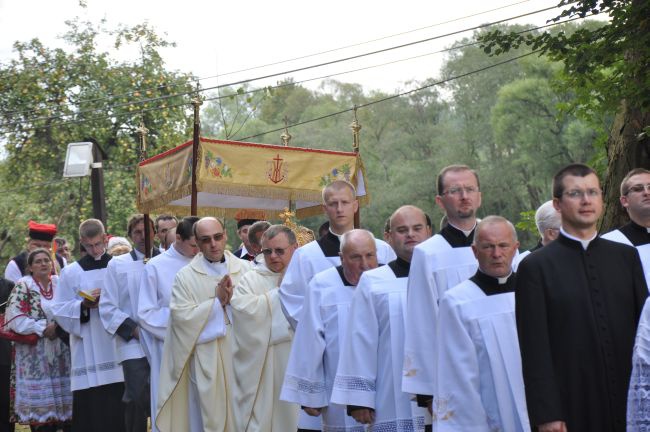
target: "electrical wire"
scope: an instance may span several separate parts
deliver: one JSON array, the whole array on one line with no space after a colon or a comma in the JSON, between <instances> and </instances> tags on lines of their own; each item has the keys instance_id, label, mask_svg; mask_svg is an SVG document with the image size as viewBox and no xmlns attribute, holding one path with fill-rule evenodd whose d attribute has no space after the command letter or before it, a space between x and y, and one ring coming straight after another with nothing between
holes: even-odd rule
<instances>
[{"instance_id":1,"label":"electrical wire","mask_svg":"<svg viewBox=\"0 0 650 432\"><path fill-rule=\"evenodd\" d=\"M523 14L459 30L436 36L393 46L356 55L289 70L252 78L245 79L197 90L184 92L136 101L129 103L123 103L117 106L132 105L138 106L142 104L193 94L210 90L229 87L298 72L344 62L416 45L451 36L492 26L516 19L548 11L557 8L557 6L552 6ZM63 114L58 116L39 117L30 119L19 120L12 122L0 124L0 128L11 126L29 121L35 121L57 119L69 116L73 114ZM75 113L74 115L110 110L111 106L86 110L81 110Z\"/></svg>"},{"instance_id":2,"label":"electrical wire","mask_svg":"<svg viewBox=\"0 0 650 432\"><path fill-rule=\"evenodd\" d=\"M191 81L198 82L215 78L277 65L291 62L347 49L388 39L423 30L428 29L474 17L515 6L531 0L523 0L517 2L491 9L437 23L427 26L357 43L318 52L275 62L233 71L211 76L199 78ZM82 103L89 103L112 99L150 91L160 90L164 88L177 87L186 84L168 84L142 90L134 90L124 93L91 99L85 99L75 102L77 106ZM13 114L23 114L37 111L44 108L19 111L4 111L2 115ZM59 108L59 105L51 105L52 108Z\"/></svg>"}]
</instances>

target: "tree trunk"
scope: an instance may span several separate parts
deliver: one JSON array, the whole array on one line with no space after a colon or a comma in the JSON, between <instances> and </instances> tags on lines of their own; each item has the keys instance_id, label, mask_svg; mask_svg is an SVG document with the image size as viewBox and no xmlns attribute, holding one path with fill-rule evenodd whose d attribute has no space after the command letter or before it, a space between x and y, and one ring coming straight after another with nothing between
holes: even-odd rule
<instances>
[{"instance_id":1,"label":"tree trunk","mask_svg":"<svg viewBox=\"0 0 650 432\"><path fill-rule=\"evenodd\" d=\"M644 127L650 126L650 113L637 109L624 101L613 123L607 143L607 154L608 164L607 173L603 185L604 212L600 225L600 232L604 233L624 225L629 219L619 201L621 181L629 171L635 168L643 168L650 169L650 138L644 132Z\"/></svg>"}]
</instances>

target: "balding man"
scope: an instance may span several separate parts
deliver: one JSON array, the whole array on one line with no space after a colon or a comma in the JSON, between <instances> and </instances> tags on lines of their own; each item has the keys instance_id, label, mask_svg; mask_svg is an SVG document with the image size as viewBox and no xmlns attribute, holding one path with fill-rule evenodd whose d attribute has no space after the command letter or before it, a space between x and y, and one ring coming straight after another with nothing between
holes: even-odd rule
<instances>
[{"instance_id":1,"label":"balding man","mask_svg":"<svg viewBox=\"0 0 650 432\"><path fill-rule=\"evenodd\" d=\"M333 182L322 190L323 203L322 208L329 221L329 230L327 234L316 241L311 242L298 249L294 255L283 278L280 293L282 305L287 318L295 329L300 316L309 282L315 274L341 264L339 253L341 236L354 228L354 215L358 208L358 203L354 186L348 182L339 180ZM388 244L382 240L375 240L378 262L384 264L396 258L395 254ZM317 418L310 417L301 413L299 424L300 430L322 430Z\"/></svg>"},{"instance_id":2,"label":"balding man","mask_svg":"<svg viewBox=\"0 0 650 432\"><path fill-rule=\"evenodd\" d=\"M387 237L397 256L396 260L376 269L364 272L352 299L346 334L340 357L332 395L332 402L347 406L347 410L354 419L361 423L370 425L372 430L421 430L425 423L425 410L412 403L409 395L401 391L401 373L404 337L404 314L406 306L407 288L411 260L414 248L431 236L426 216L419 208L412 206L402 206L390 217Z\"/></svg>"},{"instance_id":3,"label":"balding man","mask_svg":"<svg viewBox=\"0 0 650 432\"><path fill-rule=\"evenodd\" d=\"M318 273L312 278L306 291L304 310L293 343L281 396L281 399L301 405L306 413L315 418L322 416L322 430L360 430L363 426L347 415L344 406L329 404L340 351L349 315L349 304L362 273L377 267L376 242L372 234L365 230L355 229L347 232L341 237L340 255L341 265Z\"/></svg>"},{"instance_id":4,"label":"balding man","mask_svg":"<svg viewBox=\"0 0 650 432\"><path fill-rule=\"evenodd\" d=\"M512 270L512 262L519 244L514 226L504 218L497 216L489 216L478 222L472 246L479 268L470 279L448 290L440 301L439 332L437 344L437 405L439 409L436 423L438 431L530 431L525 399L514 307L514 274Z\"/></svg>"},{"instance_id":5,"label":"balding man","mask_svg":"<svg viewBox=\"0 0 650 432\"><path fill-rule=\"evenodd\" d=\"M237 432L232 409L231 390L234 386L231 353L229 305L234 286L251 267L250 263L235 257L226 249L227 236L222 222L212 217L204 217L193 225L194 236L201 252L176 274L170 301L170 318L164 344L159 386L156 423L160 431L188 431Z\"/></svg>"}]
</instances>

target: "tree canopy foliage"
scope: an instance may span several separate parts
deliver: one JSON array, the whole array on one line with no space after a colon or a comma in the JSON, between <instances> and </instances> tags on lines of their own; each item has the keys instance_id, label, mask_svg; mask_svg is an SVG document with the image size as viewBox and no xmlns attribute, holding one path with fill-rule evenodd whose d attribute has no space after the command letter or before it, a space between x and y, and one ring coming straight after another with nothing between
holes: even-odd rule
<instances>
[{"instance_id":1,"label":"tree canopy foliage","mask_svg":"<svg viewBox=\"0 0 650 432\"><path fill-rule=\"evenodd\" d=\"M440 77L433 69L429 81L404 83L405 89L422 88L400 97L333 80L323 82L317 89L310 89L287 79L274 86L258 88L251 84L204 94L201 118L203 136L277 144L284 125L302 124L289 128L294 146L351 151L353 106L361 126L361 150L370 187L371 204L361 211L362 224L379 235L388 216L400 205L415 204L430 214L436 227L443 214L434 205L436 172L450 163L465 163L479 170L483 195L481 215L500 214L515 222L549 198L551 174L568 162L604 159L602 147L595 146L606 118L587 119L571 107L580 105L582 94L566 85L566 65L551 56L532 55L492 68L484 69L495 63L473 40L487 35L488 30L479 30L471 37L453 43ZM16 43L17 59L0 67L0 139L4 144L4 157L0 162L0 214L13 239L0 254L5 259L21 249L28 219L58 223L67 237L74 242L79 221L92 215L88 180L61 180L66 144L94 137L108 155L105 172L109 231L123 235L127 216L134 211L135 195L134 166L139 159L139 137L136 131L142 121L148 129L149 157L191 139L192 121L190 105L195 77L167 69L158 51L170 44L145 25L108 30L92 23L72 21L64 38L71 49L50 49L37 40ZM138 58L117 61L100 48L100 39L111 38L115 47L138 46ZM524 42L506 54L512 58L532 51ZM585 25L563 24L566 34L580 33ZM535 243L535 234L525 230L521 234L525 246ZM501 26L499 31L523 33L524 27ZM304 222L315 229L323 218L312 218ZM529 227L529 213L521 226Z\"/></svg>"}]
</instances>

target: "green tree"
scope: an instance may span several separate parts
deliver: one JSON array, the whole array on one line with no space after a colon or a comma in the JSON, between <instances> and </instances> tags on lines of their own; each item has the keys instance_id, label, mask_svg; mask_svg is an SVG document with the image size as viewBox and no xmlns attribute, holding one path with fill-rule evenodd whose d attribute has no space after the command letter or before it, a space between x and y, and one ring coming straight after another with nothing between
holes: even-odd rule
<instances>
[{"instance_id":1,"label":"green tree","mask_svg":"<svg viewBox=\"0 0 650 432\"><path fill-rule=\"evenodd\" d=\"M650 61L650 2L643 0L631 0L627 1L609 0L598 2L587 0L572 1L564 0L559 5L566 8L552 21L601 14L610 18L603 26L584 26L573 32L560 31L556 33L546 32L539 34L518 34L497 30L485 35L482 39L485 52L496 56L525 45L563 63L565 72L563 80L566 91L575 92L576 98L570 107L576 110L578 114L596 122L608 115L613 115L605 148L607 164L604 185L605 214L601 222L601 230L607 230L620 225L627 219L618 202L618 187L624 175L633 167L650 167L650 153L646 150L650 140L649 134L650 116L650 83L647 72Z\"/></svg>"},{"instance_id":2,"label":"green tree","mask_svg":"<svg viewBox=\"0 0 650 432\"><path fill-rule=\"evenodd\" d=\"M135 211L135 165L139 159L139 141L136 130L142 120L149 130L148 142L150 155L178 145L191 136L191 118L186 107L190 97L181 94L192 91L190 75L167 71L158 49L172 45L160 37L146 24L111 31L104 28L104 21L97 26L89 22L70 21L64 39L68 49L52 49L44 46L38 39L13 44L18 58L0 66L0 133L3 137L5 158L1 164L0 183L16 197L3 202L0 211L14 239L7 247L8 255L21 248L27 220L31 218L45 222L58 222L64 235L74 242L79 221L92 215L87 179L61 181L67 143L95 138L108 155L105 171L109 231L123 234L128 215ZM112 39L116 48L139 47L140 57L132 61L117 61L99 47L106 38ZM48 183L40 187L26 188L30 184Z\"/></svg>"}]
</instances>

